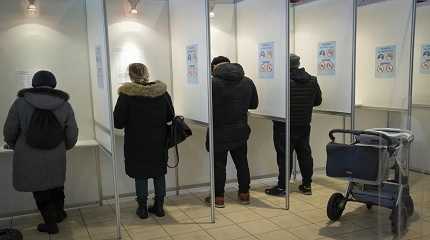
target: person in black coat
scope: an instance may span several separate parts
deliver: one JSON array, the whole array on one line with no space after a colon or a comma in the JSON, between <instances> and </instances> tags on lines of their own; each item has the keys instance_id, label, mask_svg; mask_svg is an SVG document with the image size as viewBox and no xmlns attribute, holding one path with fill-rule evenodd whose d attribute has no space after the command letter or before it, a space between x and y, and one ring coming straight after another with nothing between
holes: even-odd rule
<instances>
[{"instance_id":1,"label":"person in black coat","mask_svg":"<svg viewBox=\"0 0 430 240\"><path fill-rule=\"evenodd\" d=\"M164 216L163 204L166 193L166 189L165 176L167 172L168 150L166 143L168 123L172 121L174 117L174 112L171 97L167 92L167 88L165 84L159 81L150 82L147 67L140 63L134 63L129 66L129 74L132 82L123 84L119 89L119 97L116 104L114 112L114 120L115 128L120 129L125 129L125 140L124 144L125 166L126 172L128 176L135 179L137 200L139 207L135 213L143 219L148 217L148 211L155 214L160 217ZM148 188L148 179L153 177L155 192L155 203L151 208L147 209Z\"/></svg>"},{"instance_id":2,"label":"person in black coat","mask_svg":"<svg viewBox=\"0 0 430 240\"><path fill-rule=\"evenodd\" d=\"M290 173L292 169L293 151L296 151L302 178L302 183L298 188L304 195L312 195L311 187L313 171L313 161L310 144L310 136L313 107L321 105L322 101L321 90L316 78L307 73L304 68L299 68L300 64L300 57L294 54L290 54L290 80L291 106L290 127L291 131L290 146ZM285 195L286 181L286 166L285 152L286 146L285 139L286 127L285 122L273 121L273 138L275 147L277 154L277 161L279 170L278 185L270 189L266 189L266 193L270 195L282 196Z\"/></svg>"},{"instance_id":3,"label":"person in black coat","mask_svg":"<svg viewBox=\"0 0 430 240\"><path fill-rule=\"evenodd\" d=\"M239 200L244 204L249 204L250 175L247 157L247 141L250 135L251 130L248 124L248 110L258 108L258 95L254 84L251 79L245 77L244 71L241 65L234 63L230 63L228 58L220 56L214 59L211 64L213 77L212 80L214 139L215 184L215 203L216 207L224 207L224 191L226 179L226 172L227 156L229 151L232 157L237 170L237 176L239 184ZM209 143L207 134L206 146L209 150L208 142ZM210 203L209 196L205 202Z\"/></svg>"}]
</instances>

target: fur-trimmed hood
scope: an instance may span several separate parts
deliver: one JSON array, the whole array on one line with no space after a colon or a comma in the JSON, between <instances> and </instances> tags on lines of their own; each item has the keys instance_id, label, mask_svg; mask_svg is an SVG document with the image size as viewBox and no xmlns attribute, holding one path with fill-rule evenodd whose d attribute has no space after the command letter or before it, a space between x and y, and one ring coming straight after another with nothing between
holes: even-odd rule
<instances>
[{"instance_id":1,"label":"fur-trimmed hood","mask_svg":"<svg viewBox=\"0 0 430 240\"><path fill-rule=\"evenodd\" d=\"M158 97L164 95L167 91L167 85L160 81L156 81L154 82L149 82L144 84L132 83L124 83L120 88L119 86L118 92L119 94L123 94L129 96L133 96L148 97L153 98Z\"/></svg>"},{"instance_id":2,"label":"fur-trimmed hood","mask_svg":"<svg viewBox=\"0 0 430 240\"><path fill-rule=\"evenodd\" d=\"M33 88L23 89L18 92L17 96L23 99L33 106L40 109L53 110L57 109L69 100L69 95L65 92L51 88L45 87L38 88Z\"/></svg>"}]
</instances>

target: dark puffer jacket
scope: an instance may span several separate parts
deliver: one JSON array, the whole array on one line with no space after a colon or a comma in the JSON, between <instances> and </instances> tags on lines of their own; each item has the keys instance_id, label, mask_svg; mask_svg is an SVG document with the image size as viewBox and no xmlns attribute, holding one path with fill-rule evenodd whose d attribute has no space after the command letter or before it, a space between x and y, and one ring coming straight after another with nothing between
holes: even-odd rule
<instances>
[{"instance_id":1,"label":"dark puffer jacket","mask_svg":"<svg viewBox=\"0 0 430 240\"><path fill-rule=\"evenodd\" d=\"M215 152L235 148L245 143L248 139L251 131L248 125L248 110L258 108L258 95L254 84L251 79L245 77L243 69L241 65L234 63L224 63L215 68L212 79L213 93L214 143ZM205 143L208 150L208 136Z\"/></svg>"},{"instance_id":2,"label":"dark puffer jacket","mask_svg":"<svg viewBox=\"0 0 430 240\"><path fill-rule=\"evenodd\" d=\"M115 106L114 117L115 128L120 129L125 129L124 153L125 157L125 167L127 175L132 178L150 178L157 177L167 174L167 168L168 152L166 147L167 123L173 120L174 115L169 106L172 102L170 97L166 90L166 85L158 81L143 85L135 83L127 83L119 88L119 97Z\"/></svg>"},{"instance_id":3,"label":"dark puffer jacket","mask_svg":"<svg viewBox=\"0 0 430 240\"><path fill-rule=\"evenodd\" d=\"M290 70L290 87L291 99L290 97L291 105L290 111L291 115L291 124L292 130L296 127L306 127L310 125L312 118L313 107L321 105L322 101L321 90L316 77L312 76L306 72L304 68L296 68ZM278 127L283 127L285 130L285 123L275 122Z\"/></svg>"}]
</instances>

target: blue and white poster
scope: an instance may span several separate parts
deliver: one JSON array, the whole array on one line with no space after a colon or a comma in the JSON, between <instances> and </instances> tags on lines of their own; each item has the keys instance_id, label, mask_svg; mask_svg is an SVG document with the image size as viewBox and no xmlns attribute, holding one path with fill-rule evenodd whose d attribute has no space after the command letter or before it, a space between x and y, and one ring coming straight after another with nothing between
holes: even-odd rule
<instances>
[{"instance_id":1,"label":"blue and white poster","mask_svg":"<svg viewBox=\"0 0 430 240\"><path fill-rule=\"evenodd\" d=\"M262 79L273 79L274 77L274 42L267 42L259 44L258 57L258 66L259 78Z\"/></svg>"},{"instance_id":2,"label":"blue and white poster","mask_svg":"<svg viewBox=\"0 0 430 240\"><path fill-rule=\"evenodd\" d=\"M335 41L331 41L329 42L323 42L319 43L318 60L318 75L335 75L336 73L336 43Z\"/></svg>"},{"instance_id":3,"label":"blue and white poster","mask_svg":"<svg viewBox=\"0 0 430 240\"><path fill-rule=\"evenodd\" d=\"M198 46L199 45L195 44L186 47L187 67L187 82L190 84L197 84L199 83L198 76Z\"/></svg>"},{"instance_id":4,"label":"blue and white poster","mask_svg":"<svg viewBox=\"0 0 430 240\"><path fill-rule=\"evenodd\" d=\"M390 46L378 47L376 48L375 61L376 64L375 69L375 77L378 78L394 78L396 75L396 47L397 46L394 45Z\"/></svg>"},{"instance_id":5,"label":"blue and white poster","mask_svg":"<svg viewBox=\"0 0 430 240\"><path fill-rule=\"evenodd\" d=\"M423 46L422 44L421 57L421 63L420 72L423 74L430 74L430 44L424 44Z\"/></svg>"}]
</instances>

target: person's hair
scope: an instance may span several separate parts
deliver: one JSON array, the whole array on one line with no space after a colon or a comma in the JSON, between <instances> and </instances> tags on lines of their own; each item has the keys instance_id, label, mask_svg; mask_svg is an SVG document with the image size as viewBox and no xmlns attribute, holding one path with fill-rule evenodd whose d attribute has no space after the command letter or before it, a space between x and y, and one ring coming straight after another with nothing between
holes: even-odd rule
<instances>
[{"instance_id":1,"label":"person's hair","mask_svg":"<svg viewBox=\"0 0 430 240\"><path fill-rule=\"evenodd\" d=\"M141 63L131 63L128 68L130 79L132 82L139 83L144 83L149 81L149 72L147 66Z\"/></svg>"},{"instance_id":2,"label":"person's hair","mask_svg":"<svg viewBox=\"0 0 430 240\"><path fill-rule=\"evenodd\" d=\"M214 58L213 59L211 63L211 69L212 73L214 71L214 67L219 64L222 63L230 63L230 61L227 57L223 56L219 56Z\"/></svg>"}]
</instances>

